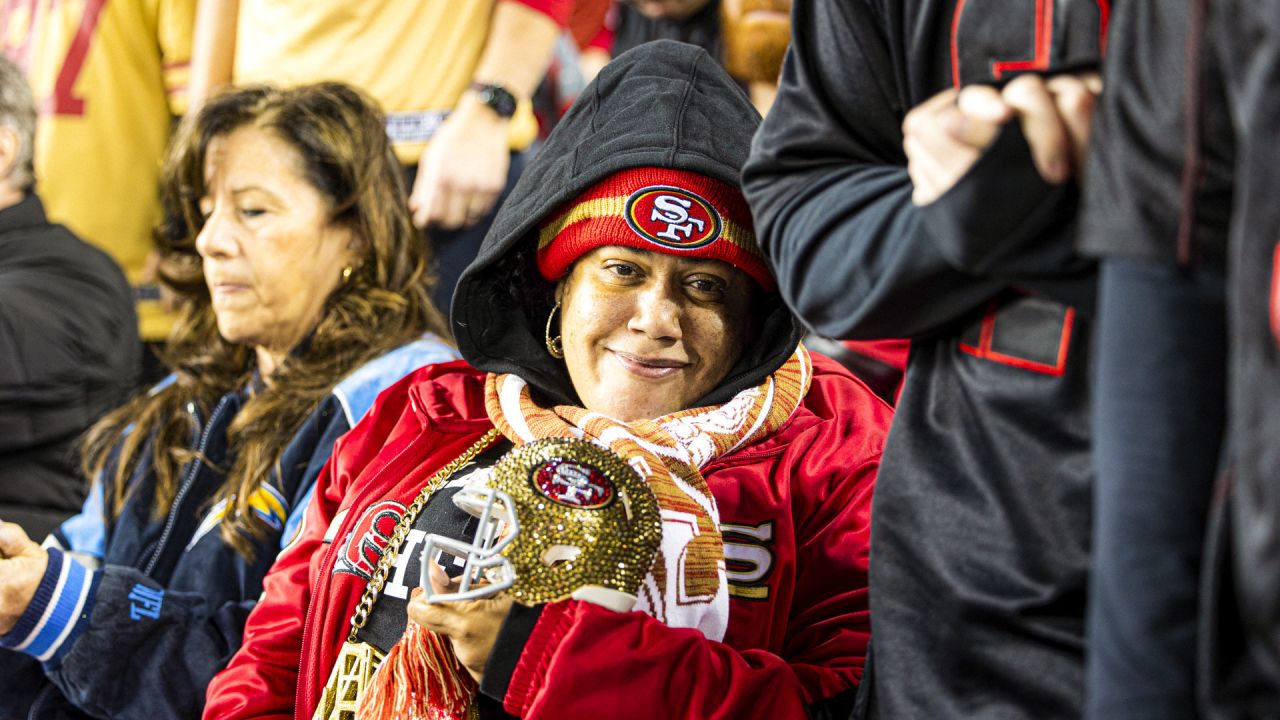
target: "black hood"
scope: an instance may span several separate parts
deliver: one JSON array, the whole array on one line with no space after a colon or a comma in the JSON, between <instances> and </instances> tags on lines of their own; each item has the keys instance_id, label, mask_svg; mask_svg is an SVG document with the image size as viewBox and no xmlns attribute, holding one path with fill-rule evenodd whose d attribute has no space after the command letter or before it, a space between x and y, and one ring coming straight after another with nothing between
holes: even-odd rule
<instances>
[{"instance_id":1,"label":"black hood","mask_svg":"<svg viewBox=\"0 0 1280 720\"><path fill-rule=\"evenodd\" d=\"M477 256L458 282L453 301L452 330L464 358L479 370L518 374L554 403L579 403L563 362L550 356L544 343L546 321L552 305L553 285L540 277L534 265L538 225L596 182L618 171L638 167L660 167L697 172L740 187L740 173L760 118L745 94L710 55L696 46L670 41L654 41L619 55L588 85L534 157L496 217ZM793 352L803 332L799 323L774 292L757 303L753 311L760 318L755 339L721 384L696 405L722 404L739 391L758 384L783 364Z\"/></svg>"}]
</instances>

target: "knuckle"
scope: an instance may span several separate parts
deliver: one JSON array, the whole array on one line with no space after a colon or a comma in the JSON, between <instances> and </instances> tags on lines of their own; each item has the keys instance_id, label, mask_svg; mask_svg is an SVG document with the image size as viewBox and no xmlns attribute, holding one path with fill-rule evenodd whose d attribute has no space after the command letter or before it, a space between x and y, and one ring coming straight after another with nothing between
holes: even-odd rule
<instances>
[{"instance_id":1,"label":"knuckle","mask_svg":"<svg viewBox=\"0 0 1280 720\"><path fill-rule=\"evenodd\" d=\"M915 134L922 121L921 118L924 112L923 108L917 107L907 113L903 121L902 128L904 136L909 136Z\"/></svg>"},{"instance_id":2,"label":"knuckle","mask_svg":"<svg viewBox=\"0 0 1280 720\"><path fill-rule=\"evenodd\" d=\"M1074 85L1059 93L1059 105L1065 113L1076 115L1084 115L1091 112L1096 102L1094 95L1081 85Z\"/></svg>"},{"instance_id":3,"label":"knuckle","mask_svg":"<svg viewBox=\"0 0 1280 720\"><path fill-rule=\"evenodd\" d=\"M918 135L929 132L937 122L937 118L952 105L920 105L902 118L902 135Z\"/></svg>"},{"instance_id":4,"label":"knuckle","mask_svg":"<svg viewBox=\"0 0 1280 720\"><path fill-rule=\"evenodd\" d=\"M970 85L965 87L959 92L958 101L962 102L971 100L988 99L998 94L994 89L989 86L983 85Z\"/></svg>"},{"instance_id":5,"label":"knuckle","mask_svg":"<svg viewBox=\"0 0 1280 720\"><path fill-rule=\"evenodd\" d=\"M1012 89L1017 88L1024 92L1037 90L1043 85L1044 81L1041 76L1031 73L1025 73L1015 78L1010 82L1008 87Z\"/></svg>"},{"instance_id":6,"label":"knuckle","mask_svg":"<svg viewBox=\"0 0 1280 720\"><path fill-rule=\"evenodd\" d=\"M1038 76L1030 74L1023 74L1012 80L1004 89L1002 94L1005 99L1016 104L1025 105L1034 101L1044 95L1043 79Z\"/></svg>"},{"instance_id":7,"label":"knuckle","mask_svg":"<svg viewBox=\"0 0 1280 720\"><path fill-rule=\"evenodd\" d=\"M919 170L918 165L919 165L920 151L918 143L911 138L907 138L903 146L905 154L908 160L908 170L909 174L913 174Z\"/></svg>"}]
</instances>

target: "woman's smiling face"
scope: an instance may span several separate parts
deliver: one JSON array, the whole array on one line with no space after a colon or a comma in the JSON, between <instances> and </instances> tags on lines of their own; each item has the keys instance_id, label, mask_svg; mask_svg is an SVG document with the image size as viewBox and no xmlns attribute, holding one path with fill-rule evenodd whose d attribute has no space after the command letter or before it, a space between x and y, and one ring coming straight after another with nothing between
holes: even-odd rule
<instances>
[{"instance_id":1,"label":"woman's smiling face","mask_svg":"<svg viewBox=\"0 0 1280 720\"><path fill-rule=\"evenodd\" d=\"M557 288L557 298L562 302L561 332L565 361L573 385L586 408L619 420L651 419L687 408L719 385L740 357L747 342L752 282L745 274L722 261L690 258L617 246L603 246L579 258Z\"/></svg>"}]
</instances>

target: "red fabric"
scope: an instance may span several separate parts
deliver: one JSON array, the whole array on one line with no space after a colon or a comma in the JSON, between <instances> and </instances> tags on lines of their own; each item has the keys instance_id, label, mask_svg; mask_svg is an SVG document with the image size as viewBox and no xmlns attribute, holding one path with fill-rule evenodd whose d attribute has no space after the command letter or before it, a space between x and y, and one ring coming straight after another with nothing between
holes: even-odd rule
<instances>
[{"instance_id":1,"label":"red fabric","mask_svg":"<svg viewBox=\"0 0 1280 720\"><path fill-rule=\"evenodd\" d=\"M548 16L563 28L567 26L574 4L574 0L501 0L508 2L515 2L527 6Z\"/></svg>"},{"instance_id":2,"label":"red fabric","mask_svg":"<svg viewBox=\"0 0 1280 720\"><path fill-rule=\"evenodd\" d=\"M730 620L724 643L711 642L693 630L670 628L641 613L619 614L571 600L547 606L520 658L505 703L509 712L524 718L672 717L672 707L692 718L806 718L805 705L854 688L861 675L870 629L866 587L872 487L892 411L834 361L815 356L813 385L800 411L774 435L713 463L704 471L719 506L731 576ZM341 441L320 480L298 541L281 555L266 580L266 594L247 620L244 647L211 683L205 718L310 718L348 630L348 621L365 583L351 574L333 574L334 561L363 509L388 498L408 504L431 474L460 454L491 427L484 410L483 375L460 362L424 367L383 393L368 416ZM768 525L772 541L756 545L755 559L772 558L768 572L755 588L767 588L764 599L743 599L742 535L733 535L734 527ZM337 540L329 547L322 541L335 515L351 508L331 533Z\"/></svg>"},{"instance_id":3,"label":"red fabric","mask_svg":"<svg viewBox=\"0 0 1280 720\"><path fill-rule=\"evenodd\" d=\"M905 372L910 351L911 341L904 339L891 339L887 340L850 340L838 341L850 352L860 357L869 359L890 370L884 372L873 366L869 368L861 364L850 364L850 369L879 393L882 397L891 398L895 406L901 395L904 384Z\"/></svg>"},{"instance_id":4,"label":"red fabric","mask_svg":"<svg viewBox=\"0 0 1280 720\"><path fill-rule=\"evenodd\" d=\"M582 49L585 50L594 48L611 54L615 35L615 31L606 25L600 29Z\"/></svg>"},{"instance_id":5,"label":"red fabric","mask_svg":"<svg viewBox=\"0 0 1280 720\"><path fill-rule=\"evenodd\" d=\"M892 340L846 340L840 342L850 351L872 359L901 371L905 371L910 348L910 340L900 339Z\"/></svg>"},{"instance_id":6,"label":"red fabric","mask_svg":"<svg viewBox=\"0 0 1280 720\"><path fill-rule=\"evenodd\" d=\"M609 13L611 4L610 0L573 0L572 6L567 25L576 45L581 49L589 46L597 35L606 28L606 17ZM605 50L609 49L606 45Z\"/></svg>"},{"instance_id":7,"label":"red fabric","mask_svg":"<svg viewBox=\"0 0 1280 720\"><path fill-rule=\"evenodd\" d=\"M577 259L600 246L615 245L685 257L720 260L746 273L769 292L776 288L776 282L762 256L754 236L750 212L740 188L694 172L645 166L612 174L584 191L543 224L540 233L553 226L564 225L550 242L541 241L536 260L541 276L550 281L560 280ZM672 204L675 213L654 202L664 194L688 205L687 210ZM586 209L583 217L565 225L565 215ZM590 207L608 201L608 215ZM681 218L672 224L660 218Z\"/></svg>"}]
</instances>

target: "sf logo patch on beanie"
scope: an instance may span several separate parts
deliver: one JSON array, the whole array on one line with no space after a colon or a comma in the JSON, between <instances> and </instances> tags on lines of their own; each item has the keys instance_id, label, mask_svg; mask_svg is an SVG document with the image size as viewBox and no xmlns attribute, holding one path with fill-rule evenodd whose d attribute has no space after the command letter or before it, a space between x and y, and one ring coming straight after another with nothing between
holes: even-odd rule
<instances>
[{"instance_id":1,"label":"sf logo patch on beanie","mask_svg":"<svg viewBox=\"0 0 1280 720\"><path fill-rule=\"evenodd\" d=\"M630 227L638 234L652 242L669 248L691 250L707 246L718 238L722 229L722 221L718 212L708 201L690 191L668 186L651 186L636 191L628 198L626 206L626 219Z\"/></svg>"}]
</instances>

